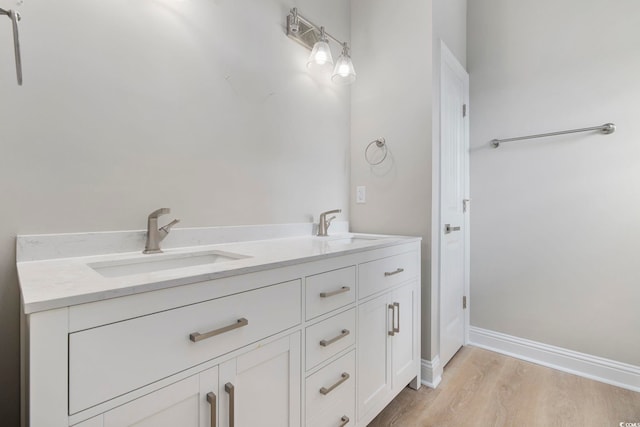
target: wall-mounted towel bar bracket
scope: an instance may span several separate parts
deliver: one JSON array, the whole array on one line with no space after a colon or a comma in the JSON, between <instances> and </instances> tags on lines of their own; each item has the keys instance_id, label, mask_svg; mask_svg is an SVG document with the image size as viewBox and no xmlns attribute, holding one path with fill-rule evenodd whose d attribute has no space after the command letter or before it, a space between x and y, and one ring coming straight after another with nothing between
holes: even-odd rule
<instances>
[{"instance_id":1,"label":"wall-mounted towel bar bracket","mask_svg":"<svg viewBox=\"0 0 640 427\"><path fill-rule=\"evenodd\" d=\"M0 15L4 15L8 17L12 22L13 37L14 45L14 51L16 67L16 73L18 85L22 85L22 71L21 56L19 39L18 26L17 22L21 20L21 15L17 11L13 10L5 10L0 7Z\"/></svg>"},{"instance_id":2,"label":"wall-mounted towel bar bracket","mask_svg":"<svg viewBox=\"0 0 640 427\"><path fill-rule=\"evenodd\" d=\"M503 139L495 139L491 141L492 148L498 148L501 143L516 141L521 140L538 138L554 136L566 134L583 132L594 131L599 131L604 134L611 134L615 132L616 128L615 124L611 123L607 123L600 126L584 128L540 134L518 137Z\"/></svg>"}]
</instances>

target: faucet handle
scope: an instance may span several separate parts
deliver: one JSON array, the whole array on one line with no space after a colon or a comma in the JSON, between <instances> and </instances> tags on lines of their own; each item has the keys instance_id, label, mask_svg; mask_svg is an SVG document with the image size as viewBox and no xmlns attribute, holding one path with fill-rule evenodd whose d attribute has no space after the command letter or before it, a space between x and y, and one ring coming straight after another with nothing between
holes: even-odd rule
<instances>
[{"instance_id":1,"label":"faucet handle","mask_svg":"<svg viewBox=\"0 0 640 427\"><path fill-rule=\"evenodd\" d=\"M180 219L175 219L166 225L160 228L160 230L162 230L168 233L170 229L178 223L180 222Z\"/></svg>"},{"instance_id":2,"label":"faucet handle","mask_svg":"<svg viewBox=\"0 0 640 427\"><path fill-rule=\"evenodd\" d=\"M333 216L328 219L326 219L326 226L328 227L331 223L336 217L337 216Z\"/></svg>"}]
</instances>

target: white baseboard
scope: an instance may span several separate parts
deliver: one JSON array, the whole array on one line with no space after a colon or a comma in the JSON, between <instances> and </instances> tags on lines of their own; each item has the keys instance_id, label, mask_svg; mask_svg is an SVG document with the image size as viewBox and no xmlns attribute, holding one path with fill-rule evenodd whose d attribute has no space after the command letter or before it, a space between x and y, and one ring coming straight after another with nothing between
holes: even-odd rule
<instances>
[{"instance_id":1,"label":"white baseboard","mask_svg":"<svg viewBox=\"0 0 640 427\"><path fill-rule=\"evenodd\" d=\"M566 349L471 326L469 332L469 340L471 345L500 353L537 364L616 386L634 391L640 392L640 367Z\"/></svg>"},{"instance_id":2,"label":"white baseboard","mask_svg":"<svg viewBox=\"0 0 640 427\"><path fill-rule=\"evenodd\" d=\"M421 360L421 383L426 386L434 389L438 386L442 379L443 368L440 364L439 356L435 356L433 360L429 361L424 359Z\"/></svg>"}]
</instances>

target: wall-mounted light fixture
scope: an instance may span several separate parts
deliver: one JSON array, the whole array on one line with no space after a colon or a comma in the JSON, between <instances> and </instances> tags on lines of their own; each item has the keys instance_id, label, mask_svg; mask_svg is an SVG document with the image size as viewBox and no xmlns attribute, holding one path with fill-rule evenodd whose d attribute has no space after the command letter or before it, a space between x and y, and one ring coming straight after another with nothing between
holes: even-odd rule
<instances>
[{"instance_id":1,"label":"wall-mounted light fixture","mask_svg":"<svg viewBox=\"0 0 640 427\"><path fill-rule=\"evenodd\" d=\"M307 62L308 69L330 69L333 65L333 61L329 43L329 39L342 46L342 52L337 61L333 70L331 78L333 82L340 84L350 84L354 82L356 78L356 74L350 56L350 50L347 42L341 42L330 34L326 32L324 27L319 27L298 13L297 8L292 8L287 18L287 35L291 38L312 51Z\"/></svg>"},{"instance_id":2,"label":"wall-mounted light fixture","mask_svg":"<svg viewBox=\"0 0 640 427\"><path fill-rule=\"evenodd\" d=\"M0 7L0 15L6 15L12 22L13 35L16 70L17 81L18 85L22 85L22 73L21 54L19 41L18 26L17 22L21 20L21 14L14 10L5 10Z\"/></svg>"}]
</instances>

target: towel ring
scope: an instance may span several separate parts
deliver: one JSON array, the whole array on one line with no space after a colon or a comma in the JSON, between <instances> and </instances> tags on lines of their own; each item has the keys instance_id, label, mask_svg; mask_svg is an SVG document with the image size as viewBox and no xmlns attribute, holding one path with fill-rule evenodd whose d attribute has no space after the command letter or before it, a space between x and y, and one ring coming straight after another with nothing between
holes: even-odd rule
<instances>
[{"instance_id":1,"label":"towel ring","mask_svg":"<svg viewBox=\"0 0 640 427\"><path fill-rule=\"evenodd\" d=\"M366 147L364 155L365 159L370 165L375 166L381 164L386 158L388 154L388 149L386 145L386 140L382 137L370 142ZM379 148L384 149L384 154L381 160L376 162L372 162L369 157L369 151L374 144Z\"/></svg>"}]
</instances>

